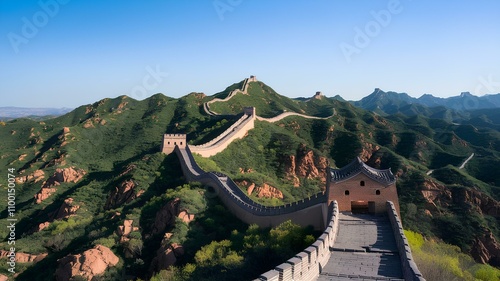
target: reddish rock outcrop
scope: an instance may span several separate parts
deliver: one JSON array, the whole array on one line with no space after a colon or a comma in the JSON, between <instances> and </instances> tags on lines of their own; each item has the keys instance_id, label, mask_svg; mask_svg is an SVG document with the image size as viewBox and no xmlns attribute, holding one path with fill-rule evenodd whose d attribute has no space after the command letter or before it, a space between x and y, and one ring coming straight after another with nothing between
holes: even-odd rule
<instances>
[{"instance_id":1,"label":"reddish rock outcrop","mask_svg":"<svg viewBox=\"0 0 500 281\"><path fill-rule=\"evenodd\" d=\"M8 277L6 275L0 274L0 281L8 281Z\"/></svg>"},{"instance_id":2,"label":"reddish rock outcrop","mask_svg":"<svg viewBox=\"0 0 500 281\"><path fill-rule=\"evenodd\" d=\"M238 181L237 184L247 189L247 194L250 195L254 193L255 191L255 195L260 198L274 198L283 199L283 193L278 189L266 183L262 184L261 186L257 186L255 183L244 180L242 181Z\"/></svg>"},{"instance_id":3,"label":"reddish rock outcrop","mask_svg":"<svg viewBox=\"0 0 500 281\"><path fill-rule=\"evenodd\" d=\"M56 191L55 185L59 187L60 183L65 183L69 182L76 183L82 179L86 174L85 170L79 169L75 169L73 166L68 168L60 169L56 169L55 173L45 181L42 185L41 189L35 196L35 203L39 204L46 199L52 194Z\"/></svg>"},{"instance_id":4,"label":"reddish rock outcrop","mask_svg":"<svg viewBox=\"0 0 500 281\"><path fill-rule=\"evenodd\" d=\"M68 198L64 200L64 201L57 211L48 216L51 217L51 220L56 220L66 218L73 216L80 207L79 205L74 204L73 199L74 198Z\"/></svg>"},{"instance_id":5,"label":"reddish rock outcrop","mask_svg":"<svg viewBox=\"0 0 500 281\"><path fill-rule=\"evenodd\" d=\"M256 196L260 198L274 198L283 199L283 194L280 190L265 183L261 186L258 186L256 189Z\"/></svg>"},{"instance_id":6,"label":"reddish rock outcrop","mask_svg":"<svg viewBox=\"0 0 500 281\"><path fill-rule=\"evenodd\" d=\"M178 258L184 255L184 250L183 246L175 243L170 244L165 242L165 238L162 242L162 246L157 251L156 256L153 260L151 264L151 271L156 272L166 269L175 264Z\"/></svg>"},{"instance_id":7,"label":"reddish rock outcrop","mask_svg":"<svg viewBox=\"0 0 500 281\"><path fill-rule=\"evenodd\" d=\"M137 183L130 179L123 182L117 187L112 191L110 193L105 204L105 209L109 209L120 206L124 204L128 203L135 199L141 195L142 195L143 191L136 192Z\"/></svg>"},{"instance_id":8,"label":"reddish rock outcrop","mask_svg":"<svg viewBox=\"0 0 500 281\"><path fill-rule=\"evenodd\" d=\"M195 219L195 214L190 214L189 211L190 210L180 209L181 198L176 198L169 201L157 212L153 226L151 234L152 235L163 233L168 226L173 226L175 223L175 219L179 218L185 222L188 223Z\"/></svg>"},{"instance_id":9,"label":"reddish rock outcrop","mask_svg":"<svg viewBox=\"0 0 500 281\"><path fill-rule=\"evenodd\" d=\"M443 185L429 179L426 179L421 187L421 192L423 196L427 201L426 208L433 212L439 211L438 210L437 206L446 207L450 205L453 199L451 191Z\"/></svg>"},{"instance_id":10,"label":"reddish rock outcrop","mask_svg":"<svg viewBox=\"0 0 500 281\"><path fill-rule=\"evenodd\" d=\"M488 195L477 190L469 189L461 189L458 193L454 194L454 200L457 202L464 202L476 208L478 212L498 218L500 217L500 203Z\"/></svg>"},{"instance_id":11,"label":"reddish rock outcrop","mask_svg":"<svg viewBox=\"0 0 500 281\"><path fill-rule=\"evenodd\" d=\"M296 174L295 172L296 168L296 159L295 155L289 155L285 160L285 178L288 180L292 181L294 187L299 187L300 185L300 180Z\"/></svg>"},{"instance_id":12,"label":"reddish rock outcrop","mask_svg":"<svg viewBox=\"0 0 500 281\"><path fill-rule=\"evenodd\" d=\"M17 177L16 179L16 183L18 184L22 184L28 182L34 181L36 183L40 181L44 180L45 174L43 170L37 170L33 172L33 173L26 176Z\"/></svg>"},{"instance_id":13,"label":"reddish rock outcrop","mask_svg":"<svg viewBox=\"0 0 500 281\"><path fill-rule=\"evenodd\" d=\"M297 152L297 155L292 155L285 157L284 162L285 178L291 181L296 188L301 184L299 178L315 179L316 178L321 180L321 182L326 183L326 176L327 170L329 163L328 159L322 156L315 156L313 150L307 149L306 145L301 145Z\"/></svg>"},{"instance_id":14,"label":"reddish rock outcrop","mask_svg":"<svg viewBox=\"0 0 500 281\"><path fill-rule=\"evenodd\" d=\"M98 245L91 249L87 250L80 254L73 255L69 255L59 260L58 261L58 267L55 274L57 281L65 281L70 280L76 276L81 276L90 281L97 275L104 273L108 268L114 266L119 262L119 258L108 248L102 245Z\"/></svg>"},{"instance_id":15,"label":"reddish rock outcrop","mask_svg":"<svg viewBox=\"0 0 500 281\"><path fill-rule=\"evenodd\" d=\"M373 145L372 143L365 142L359 156L360 158L363 162L367 162L372 156L375 152L376 152L381 148L377 145Z\"/></svg>"},{"instance_id":16,"label":"reddish rock outcrop","mask_svg":"<svg viewBox=\"0 0 500 281\"><path fill-rule=\"evenodd\" d=\"M70 182L72 183L76 183L82 179L86 174L86 172L82 169L75 169L74 167L70 167L68 168L58 168L52 176L47 179L42 186L42 188L46 188L59 185L61 183L66 183Z\"/></svg>"},{"instance_id":17,"label":"reddish rock outcrop","mask_svg":"<svg viewBox=\"0 0 500 281\"><path fill-rule=\"evenodd\" d=\"M44 253L36 255L29 254L27 253L17 252L16 255L16 262L23 263L33 262L35 263L40 261L45 258L48 254L46 253ZM0 251L0 258L7 258L9 251L1 250Z\"/></svg>"},{"instance_id":18,"label":"reddish rock outcrop","mask_svg":"<svg viewBox=\"0 0 500 281\"><path fill-rule=\"evenodd\" d=\"M31 232L33 233L34 232L38 232L43 230L44 229L45 229L50 226L50 222L46 221L48 222L41 223L36 226Z\"/></svg>"},{"instance_id":19,"label":"reddish rock outcrop","mask_svg":"<svg viewBox=\"0 0 500 281\"><path fill-rule=\"evenodd\" d=\"M140 229L137 227L133 226L133 220L124 220L123 225L118 226L117 231L117 235L120 236L120 243L122 243L126 242L130 240L129 236L132 231L137 231Z\"/></svg>"},{"instance_id":20,"label":"reddish rock outcrop","mask_svg":"<svg viewBox=\"0 0 500 281\"><path fill-rule=\"evenodd\" d=\"M485 264L490 264L494 266L500 266L500 246L499 244L490 230L485 230L487 231L475 239L471 249L471 254L476 261Z\"/></svg>"},{"instance_id":21,"label":"reddish rock outcrop","mask_svg":"<svg viewBox=\"0 0 500 281\"><path fill-rule=\"evenodd\" d=\"M56 189L54 188L43 188L34 196L35 198L35 200L36 204L40 204L43 201L47 199L51 195L56 192Z\"/></svg>"}]
</instances>

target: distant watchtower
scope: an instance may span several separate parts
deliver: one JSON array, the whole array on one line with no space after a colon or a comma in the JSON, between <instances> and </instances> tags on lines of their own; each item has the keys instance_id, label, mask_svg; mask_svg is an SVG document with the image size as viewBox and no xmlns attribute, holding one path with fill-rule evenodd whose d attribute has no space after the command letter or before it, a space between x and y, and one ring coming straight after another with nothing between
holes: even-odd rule
<instances>
[{"instance_id":1,"label":"distant watchtower","mask_svg":"<svg viewBox=\"0 0 500 281\"><path fill-rule=\"evenodd\" d=\"M174 150L175 146L179 146L179 148L185 148L187 144L186 143L186 134L164 134L164 136L162 144L162 153L167 154L171 154Z\"/></svg>"},{"instance_id":2,"label":"distant watchtower","mask_svg":"<svg viewBox=\"0 0 500 281\"><path fill-rule=\"evenodd\" d=\"M248 80L248 82L257 82L257 80L256 76L253 75L252 74Z\"/></svg>"},{"instance_id":3,"label":"distant watchtower","mask_svg":"<svg viewBox=\"0 0 500 281\"><path fill-rule=\"evenodd\" d=\"M358 156L352 162L340 169L330 169L327 178L327 185L328 203L332 202L333 200L337 200L340 211L348 211L377 214L386 212L386 202L392 200L399 214L399 205L396 187L396 179L390 169L382 170L373 168L364 163Z\"/></svg>"}]
</instances>

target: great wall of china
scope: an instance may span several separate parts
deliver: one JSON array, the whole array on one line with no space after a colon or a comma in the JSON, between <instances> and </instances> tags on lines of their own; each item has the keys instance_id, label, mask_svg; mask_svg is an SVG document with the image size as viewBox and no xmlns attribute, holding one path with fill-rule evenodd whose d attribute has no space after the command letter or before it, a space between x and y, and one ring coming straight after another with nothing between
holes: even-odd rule
<instances>
[{"instance_id":1,"label":"great wall of china","mask_svg":"<svg viewBox=\"0 0 500 281\"><path fill-rule=\"evenodd\" d=\"M256 280L286 281L291 280L305 281L314 280L414 280L425 281L414 262L409 245L404 233L397 209L393 202L387 201L386 214L382 216L359 216L340 213L337 201L327 198L329 184L326 193L322 192L303 200L276 207L266 206L257 203L250 198L226 175L214 172L206 172L197 165L192 153L198 153L204 157L212 156L224 150L232 141L244 137L254 126L255 119L259 119L255 113L255 108L245 108L243 115L228 129L210 142L197 146L187 145L186 134L165 134L161 150L167 154L175 152L180 160L182 171L187 181L199 182L213 189L213 195L218 196L226 207L237 217L245 223L258 225L262 227L276 226L288 219L302 226L312 225L316 230L324 230L317 240L310 246L274 269L264 273ZM236 90L230 93L226 99L217 101L226 101L239 92L245 93L250 82L256 82L255 76L244 81L242 90ZM284 115L279 119L270 118L262 121L274 122L291 115L310 117L296 113ZM211 110L207 102L204 107L208 115L219 115ZM361 233L365 233L363 242L354 238Z\"/></svg>"}]
</instances>

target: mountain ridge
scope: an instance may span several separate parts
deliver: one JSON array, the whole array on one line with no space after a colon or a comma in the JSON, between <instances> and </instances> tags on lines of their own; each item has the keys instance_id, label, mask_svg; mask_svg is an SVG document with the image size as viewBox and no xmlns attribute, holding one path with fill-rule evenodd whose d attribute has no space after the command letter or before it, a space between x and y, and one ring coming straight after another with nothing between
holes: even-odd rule
<instances>
[{"instance_id":1,"label":"mountain ridge","mask_svg":"<svg viewBox=\"0 0 500 281\"><path fill-rule=\"evenodd\" d=\"M196 157L197 162L204 170L222 172L241 184L240 189L261 204L276 206L306 198L321 191L327 167L342 167L358 156L371 166L382 169L390 168L397 176L402 218L405 228L457 246L483 263L493 263L500 254L489 246L500 237L497 208L500 204L500 182L494 170L500 163L500 132L486 126L492 115L474 117L477 125L452 123L444 119L398 113L384 116L356 107L350 103L327 97L297 101L278 94L263 82L251 82L246 95L239 93L225 103L214 102L211 107L222 116L208 116L203 105L218 96L192 93L179 98L171 98L159 93L141 101L125 96L104 99L80 107L59 117L42 121L19 119L3 122L0 128L0 164L18 170L18 231L17 250L34 254L48 254L41 262L24 267L18 280L52 280L60 259L71 254L84 253L98 244L108 247L120 258L120 264L104 273L108 279L121 276L122 272L146 279L163 271L190 280L210 275L221 277L224 270L230 275L252 279L289 258L264 247L245 248L245 241L255 241L250 245L264 245L255 238L277 230L256 230L237 221L217 201L205 196L206 189L195 184L187 185L180 175L179 160L173 155L163 155L159 152L163 133L185 133L189 144L209 141L228 129L237 119L242 107L258 104L258 110L271 117L286 111L295 111L327 117L320 119L307 119L300 116L291 116L272 123L255 120L255 126L244 138L234 141L223 151L209 158ZM222 247L236 262L244 255L243 261L232 267L224 267L224 261L211 265L196 264L196 253L201 255L214 247ZM152 268L153 260L165 261L169 256L175 267L165 267L159 262ZM218 97L224 97L242 82L227 87ZM412 110L430 110L424 106L406 105ZM458 168L473 152L474 156L462 170ZM470 244L481 246L481 252L471 252ZM255 192L259 186L273 192ZM7 229L1 229L0 234L7 238ZM178 216L187 217L190 221L177 220ZM0 174L0 184L7 182Z\"/></svg>"}]
</instances>

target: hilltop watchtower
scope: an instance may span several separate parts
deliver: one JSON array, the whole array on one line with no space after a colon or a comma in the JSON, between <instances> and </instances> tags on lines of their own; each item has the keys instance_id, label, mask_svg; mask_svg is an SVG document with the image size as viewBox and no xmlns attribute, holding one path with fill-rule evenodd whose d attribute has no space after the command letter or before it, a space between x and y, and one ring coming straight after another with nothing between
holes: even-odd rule
<instances>
[{"instance_id":1,"label":"hilltop watchtower","mask_svg":"<svg viewBox=\"0 0 500 281\"><path fill-rule=\"evenodd\" d=\"M358 156L352 162L340 169L330 169L327 178L327 185L328 203L337 200L340 211L347 211L377 214L386 212L386 202L392 200L399 214L399 205L396 187L396 179L390 169L382 170L373 168L364 163Z\"/></svg>"},{"instance_id":2,"label":"hilltop watchtower","mask_svg":"<svg viewBox=\"0 0 500 281\"><path fill-rule=\"evenodd\" d=\"M162 144L162 153L169 154L173 152L175 148L175 146L179 146L179 148L185 148L187 144L186 143L186 134L164 134L164 136Z\"/></svg>"}]
</instances>

